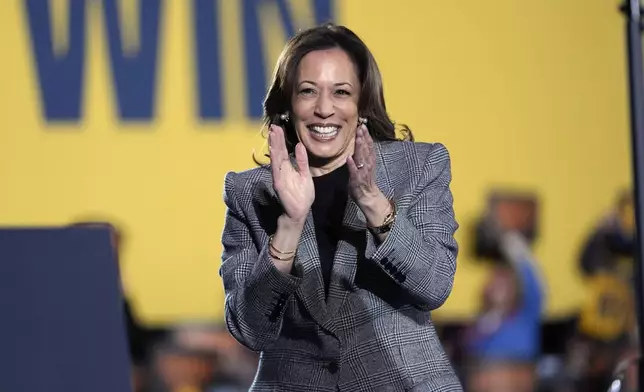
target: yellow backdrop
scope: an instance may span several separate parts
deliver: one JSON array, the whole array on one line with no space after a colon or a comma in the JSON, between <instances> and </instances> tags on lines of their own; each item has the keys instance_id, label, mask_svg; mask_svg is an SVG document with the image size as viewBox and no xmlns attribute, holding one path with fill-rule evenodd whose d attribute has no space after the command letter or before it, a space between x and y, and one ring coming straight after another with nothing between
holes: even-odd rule
<instances>
[{"instance_id":1,"label":"yellow backdrop","mask_svg":"<svg viewBox=\"0 0 644 392\"><path fill-rule=\"evenodd\" d=\"M456 214L462 226L457 237L462 247L454 293L439 314L445 317L471 316L484 273L470 258L468 227L483 207L485 192L493 186L538 190L543 203L541 237L537 250L548 286L548 314L566 313L579 305L583 292L575 267L577 248L592 223L612 202L617 189L629 184L629 152L622 17L617 12L617 1L552 0L542 1L495 0L427 1L349 0L335 2L334 16L361 35L374 52L383 73L389 110L396 120L410 125L420 141L442 141L452 152ZM194 22L197 15L191 4L209 1L164 1L161 11L154 110L150 120L120 121L103 11L115 1L88 1L81 108L76 120L46 121L28 17L43 17L34 1L7 0L0 13L0 43L4 54L0 66L0 225L62 224L86 216L108 217L124 228L127 236L123 257L123 271L126 287L144 321L153 323L198 318L220 318L223 307L222 287L218 274L221 247L219 240L223 222L222 181L226 171L250 168L252 148L262 148L258 121L248 118L247 99L252 96L243 67L249 58L243 8L253 1L215 1L211 38L200 41L204 48L220 47L223 117L200 120L197 98L196 66ZM268 74L284 40L286 28L273 1L264 1L256 27L261 33ZM68 24L75 17L66 11L69 0L50 0L54 55L65 56L74 44ZM118 0L124 56L136 56L139 43L136 6L141 0ZM308 0L285 2L292 7L295 28L312 23L312 6ZM61 104L66 92L54 92L49 105ZM120 80L123 88L140 83L140 77ZM45 33L40 25L40 46Z\"/></svg>"}]
</instances>

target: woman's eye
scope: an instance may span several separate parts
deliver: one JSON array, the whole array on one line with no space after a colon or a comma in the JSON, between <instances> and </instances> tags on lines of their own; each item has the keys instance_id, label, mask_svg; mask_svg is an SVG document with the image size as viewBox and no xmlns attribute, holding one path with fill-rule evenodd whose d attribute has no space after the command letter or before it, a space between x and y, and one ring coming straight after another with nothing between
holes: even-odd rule
<instances>
[{"instance_id":1,"label":"woman's eye","mask_svg":"<svg viewBox=\"0 0 644 392\"><path fill-rule=\"evenodd\" d=\"M303 95L310 95L315 93L315 91L311 88L305 88L301 90L300 89L300 94Z\"/></svg>"},{"instance_id":2,"label":"woman's eye","mask_svg":"<svg viewBox=\"0 0 644 392\"><path fill-rule=\"evenodd\" d=\"M337 89L336 94L341 95L351 95L349 94L351 93L346 90L338 90Z\"/></svg>"}]
</instances>

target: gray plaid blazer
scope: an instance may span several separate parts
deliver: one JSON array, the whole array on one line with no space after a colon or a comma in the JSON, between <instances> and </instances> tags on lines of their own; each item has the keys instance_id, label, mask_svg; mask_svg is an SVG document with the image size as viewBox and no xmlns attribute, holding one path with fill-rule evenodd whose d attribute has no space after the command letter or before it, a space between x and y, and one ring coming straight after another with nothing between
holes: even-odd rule
<instances>
[{"instance_id":1,"label":"gray plaid blazer","mask_svg":"<svg viewBox=\"0 0 644 392\"><path fill-rule=\"evenodd\" d=\"M354 201L349 200L344 216L342 233L335 256L328 296L326 300L312 217L308 215L291 276L281 273L273 265L267 248L269 235L276 231L277 218L283 213L273 188L270 167L260 167L238 173L229 172L225 178L224 200L227 208L222 238L223 252L220 271L225 291L225 318L230 333L245 346L261 353L258 369L251 391L462 391L461 386L441 345L433 325L430 311L441 306L451 293L456 268L457 244L453 236L458 227L454 217L449 153L443 145L397 141L376 143L378 187L397 204L397 218L385 241L378 245L373 235L366 228L365 217Z\"/></svg>"}]
</instances>

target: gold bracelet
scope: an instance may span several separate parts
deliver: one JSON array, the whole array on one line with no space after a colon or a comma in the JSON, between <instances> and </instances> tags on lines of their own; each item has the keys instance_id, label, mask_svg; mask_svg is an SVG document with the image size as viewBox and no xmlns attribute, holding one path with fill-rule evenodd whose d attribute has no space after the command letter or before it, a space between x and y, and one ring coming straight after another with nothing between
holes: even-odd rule
<instances>
[{"instance_id":1,"label":"gold bracelet","mask_svg":"<svg viewBox=\"0 0 644 392\"><path fill-rule=\"evenodd\" d=\"M273 245L273 241L274 235L271 235L269 238L269 246L276 252L285 255L292 255L296 253L296 251L297 250L285 252L287 251L282 251L277 248Z\"/></svg>"},{"instance_id":2,"label":"gold bracelet","mask_svg":"<svg viewBox=\"0 0 644 392\"><path fill-rule=\"evenodd\" d=\"M271 257L277 260L282 261L292 261L295 257L295 255L293 255L286 257L281 257L274 254L274 253L269 250L269 253Z\"/></svg>"},{"instance_id":3,"label":"gold bracelet","mask_svg":"<svg viewBox=\"0 0 644 392\"><path fill-rule=\"evenodd\" d=\"M295 257L295 255L296 251L285 252L281 251L275 247L272 243L274 235L269 236L269 253L271 256L273 258L280 261L292 261Z\"/></svg>"}]
</instances>

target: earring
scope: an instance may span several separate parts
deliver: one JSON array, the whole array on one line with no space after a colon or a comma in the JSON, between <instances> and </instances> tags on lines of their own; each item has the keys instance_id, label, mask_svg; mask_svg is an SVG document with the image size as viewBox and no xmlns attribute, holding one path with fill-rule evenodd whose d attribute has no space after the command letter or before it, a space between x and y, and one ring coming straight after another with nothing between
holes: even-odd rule
<instances>
[{"instance_id":1,"label":"earring","mask_svg":"<svg viewBox=\"0 0 644 392\"><path fill-rule=\"evenodd\" d=\"M285 122L288 122L289 121L289 117L288 113L285 113L280 115L280 119Z\"/></svg>"},{"instance_id":2,"label":"earring","mask_svg":"<svg viewBox=\"0 0 644 392\"><path fill-rule=\"evenodd\" d=\"M368 121L367 118L363 117L359 117L358 121L360 125L366 125Z\"/></svg>"}]
</instances>

